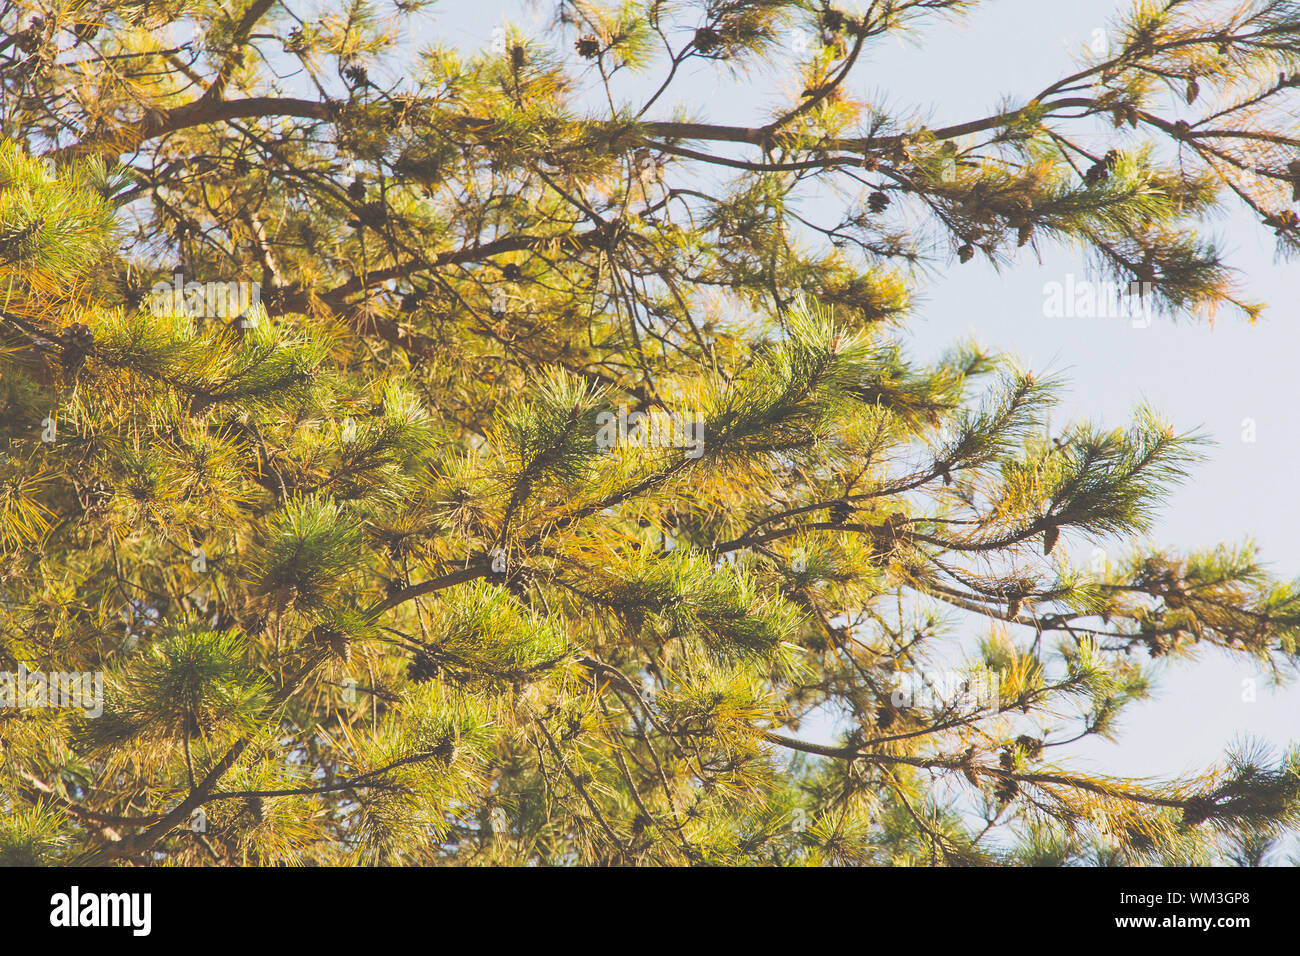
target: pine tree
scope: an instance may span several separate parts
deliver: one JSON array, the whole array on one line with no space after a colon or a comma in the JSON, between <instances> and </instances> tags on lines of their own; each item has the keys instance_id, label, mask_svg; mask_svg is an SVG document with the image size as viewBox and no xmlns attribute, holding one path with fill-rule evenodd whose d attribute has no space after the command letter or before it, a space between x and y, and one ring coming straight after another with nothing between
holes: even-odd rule
<instances>
[{"instance_id":1,"label":"pine tree","mask_svg":"<svg viewBox=\"0 0 1300 956\"><path fill-rule=\"evenodd\" d=\"M1052 243L1079 247L1104 279L1134 283L1168 315L1257 314L1204 227L1226 203L1244 203L1294 254L1300 3L1141 2L1115 27L1110 51L1001 113L938 130L854 98L856 67L876 44L972 6L959 0L887 0L853 15L821 2L564 2L544 32L514 30L472 57L432 38L416 55L401 43L423 3L349 0L312 17L274 0L55 2L0 13L0 442L0 671L104 673L103 709L25 706L0 709L0 861L63 863L913 864L1259 862L1300 813L1300 750L1274 756L1248 742L1200 775L1151 783L1077 770L1061 749L1083 736L1114 737L1125 709L1153 693L1153 665L1213 646L1287 673L1300 656L1300 591L1270 576L1248 544L1188 554L1143 543L1163 498L1203 456L1202 440L1141 407L1128 427L1048 426L1062 383L967 342L933 365L909 359L897 338L926 264L1008 263ZM704 105L669 113L696 68L736 72L784 57L791 30L812 31L788 104L758 126L717 125ZM960 669L965 693L917 693L916 676ZM800 733L830 715L851 729L829 746ZM1116 556L1102 565L1079 560L1098 541Z\"/></svg>"}]
</instances>

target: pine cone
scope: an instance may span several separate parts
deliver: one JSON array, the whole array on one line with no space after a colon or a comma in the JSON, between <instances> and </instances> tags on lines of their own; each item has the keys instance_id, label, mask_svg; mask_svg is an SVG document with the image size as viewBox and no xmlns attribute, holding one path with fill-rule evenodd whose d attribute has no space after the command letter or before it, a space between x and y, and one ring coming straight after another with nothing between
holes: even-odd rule
<instances>
[{"instance_id":1,"label":"pine cone","mask_svg":"<svg viewBox=\"0 0 1300 956\"><path fill-rule=\"evenodd\" d=\"M960 246L957 252L959 261L964 264L972 259L975 252L974 248L969 242Z\"/></svg>"},{"instance_id":2,"label":"pine cone","mask_svg":"<svg viewBox=\"0 0 1300 956\"><path fill-rule=\"evenodd\" d=\"M601 47L599 39L590 33L579 38L575 45L576 50L581 57L585 59L594 59L599 55Z\"/></svg>"},{"instance_id":3,"label":"pine cone","mask_svg":"<svg viewBox=\"0 0 1300 956\"><path fill-rule=\"evenodd\" d=\"M0 233L0 262L6 263L19 261L25 253L27 244L37 231L43 227L45 219L39 218L24 226L7 229Z\"/></svg>"},{"instance_id":4,"label":"pine cone","mask_svg":"<svg viewBox=\"0 0 1300 956\"><path fill-rule=\"evenodd\" d=\"M693 44L702 53L706 54L717 48L721 42L721 38L717 31L711 28L705 27L696 30L694 36Z\"/></svg>"},{"instance_id":5,"label":"pine cone","mask_svg":"<svg viewBox=\"0 0 1300 956\"><path fill-rule=\"evenodd\" d=\"M1287 167L1293 189L1292 197L1293 201L1300 201L1300 159L1290 161Z\"/></svg>"},{"instance_id":6,"label":"pine cone","mask_svg":"<svg viewBox=\"0 0 1300 956\"><path fill-rule=\"evenodd\" d=\"M1215 807L1213 799L1206 796L1197 796L1189 799L1184 806L1184 812L1183 821L1185 825L1194 826L1203 822L1211 816Z\"/></svg>"},{"instance_id":7,"label":"pine cone","mask_svg":"<svg viewBox=\"0 0 1300 956\"><path fill-rule=\"evenodd\" d=\"M1021 735L1017 737L1016 742L1031 760L1039 756L1043 750L1044 744L1041 739L1027 735Z\"/></svg>"},{"instance_id":8,"label":"pine cone","mask_svg":"<svg viewBox=\"0 0 1300 956\"><path fill-rule=\"evenodd\" d=\"M871 193L868 199L868 205L871 212L877 214L883 212L890 204L890 197L882 191L876 191Z\"/></svg>"},{"instance_id":9,"label":"pine cone","mask_svg":"<svg viewBox=\"0 0 1300 956\"><path fill-rule=\"evenodd\" d=\"M86 21L75 23L73 29L73 33L78 43L87 42L93 40L100 30L100 26L98 23Z\"/></svg>"},{"instance_id":10,"label":"pine cone","mask_svg":"<svg viewBox=\"0 0 1300 956\"><path fill-rule=\"evenodd\" d=\"M318 625L309 632L307 636L309 642L319 646L325 646L336 656L346 662L350 660L351 637L342 632L326 625Z\"/></svg>"},{"instance_id":11,"label":"pine cone","mask_svg":"<svg viewBox=\"0 0 1300 956\"><path fill-rule=\"evenodd\" d=\"M1269 215L1264 218L1264 223L1275 229L1275 234L1279 237L1283 237L1289 232L1296 229L1300 222L1300 217L1292 210L1285 211Z\"/></svg>"},{"instance_id":12,"label":"pine cone","mask_svg":"<svg viewBox=\"0 0 1300 956\"><path fill-rule=\"evenodd\" d=\"M894 553L900 542L905 541L909 536L908 527L909 521L906 516L901 513L891 514L879 527L873 529L871 554L874 561L883 563L889 560Z\"/></svg>"},{"instance_id":13,"label":"pine cone","mask_svg":"<svg viewBox=\"0 0 1300 956\"><path fill-rule=\"evenodd\" d=\"M884 521L884 530L889 537L894 540L901 540L908 537L908 528L911 520L902 512L894 512Z\"/></svg>"},{"instance_id":14,"label":"pine cone","mask_svg":"<svg viewBox=\"0 0 1300 956\"><path fill-rule=\"evenodd\" d=\"M41 45L45 38L45 20L41 17L32 17L29 26L25 29L16 33L13 37L15 45L25 53L30 54L36 51Z\"/></svg>"},{"instance_id":15,"label":"pine cone","mask_svg":"<svg viewBox=\"0 0 1300 956\"><path fill-rule=\"evenodd\" d=\"M408 663L407 672L408 679L417 684L426 682L436 677L440 669L437 663L425 651L418 651Z\"/></svg>"},{"instance_id":16,"label":"pine cone","mask_svg":"<svg viewBox=\"0 0 1300 956\"><path fill-rule=\"evenodd\" d=\"M102 481L97 481L86 490L85 497L89 508L93 509L111 500L114 496L114 491L111 486Z\"/></svg>"},{"instance_id":17,"label":"pine cone","mask_svg":"<svg viewBox=\"0 0 1300 956\"><path fill-rule=\"evenodd\" d=\"M830 33L837 33L845 26L845 14L837 10L828 7L823 12L821 16L822 27Z\"/></svg>"},{"instance_id":18,"label":"pine cone","mask_svg":"<svg viewBox=\"0 0 1300 956\"><path fill-rule=\"evenodd\" d=\"M387 209L383 201L374 201L363 204L359 207L356 219L350 220L348 224L354 228L368 226L372 228L378 228L387 222L388 216Z\"/></svg>"},{"instance_id":19,"label":"pine cone","mask_svg":"<svg viewBox=\"0 0 1300 956\"><path fill-rule=\"evenodd\" d=\"M60 339L62 346L60 361L65 370L74 371L80 368L84 363L87 356L94 348L94 335L88 327L80 323L75 323L65 328L62 333Z\"/></svg>"},{"instance_id":20,"label":"pine cone","mask_svg":"<svg viewBox=\"0 0 1300 956\"><path fill-rule=\"evenodd\" d=\"M571 717L567 722L565 730L561 734L561 740L568 741L574 739L580 735L582 729L580 720L575 717Z\"/></svg>"},{"instance_id":21,"label":"pine cone","mask_svg":"<svg viewBox=\"0 0 1300 956\"><path fill-rule=\"evenodd\" d=\"M841 500L831 504L829 508L829 517L831 522L837 526L845 524L851 517L854 511L852 504L846 500Z\"/></svg>"},{"instance_id":22,"label":"pine cone","mask_svg":"<svg viewBox=\"0 0 1300 956\"><path fill-rule=\"evenodd\" d=\"M454 737L449 736L442 738L433 751L434 757L445 765L450 764L454 759L456 750Z\"/></svg>"},{"instance_id":23,"label":"pine cone","mask_svg":"<svg viewBox=\"0 0 1300 956\"><path fill-rule=\"evenodd\" d=\"M528 586L527 581L523 575L516 574L506 576L503 583L507 590L522 604L528 603Z\"/></svg>"},{"instance_id":24,"label":"pine cone","mask_svg":"<svg viewBox=\"0 0 1300 956\"><path fill-rule=\"evenodd\" d=\"M975 762L975 746L969 746L959 759L958 765L972 786L980 787L980 777Z\"/></svg>"},{"instance_id":25,"label":"pine cone","mask_svg":"<svg viewBox=\"0 0 1300 956\"><path fill-rule=\"evenodd\" d=\"M1095 185L1108 179L1120 157L1118 150L1112 149L1105 154L1104 158L1093 165L1085 174L1085 182L1089 185Z\"/></svg>"}]
</instances>

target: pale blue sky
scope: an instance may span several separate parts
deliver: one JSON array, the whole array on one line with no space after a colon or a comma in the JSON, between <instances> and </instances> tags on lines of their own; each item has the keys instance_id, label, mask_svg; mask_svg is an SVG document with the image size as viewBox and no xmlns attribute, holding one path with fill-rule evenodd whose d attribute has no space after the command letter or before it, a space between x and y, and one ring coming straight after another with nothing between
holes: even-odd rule
<instances>
[{"instance_id":1,"label":"pale blue sky","mask_svg":"<svg viewBox=\"0 0 1300 956\"><path fill-rule=\"evenodd\" d=\"M1188 549L1254 537L1277 575L1300 575L1300 551L1295 542L1300 506L1293 491L1300 426L1291 404L1300 392L1296 366L1300 351L1300 306L1296 294L1300 264L1275 264L1271 233L1242 212L1219 221L1215 231L1238 269L1248 298L1270 304L1262 321L1251 327L1234 314L1222 313L1212 330L1203 320L1157 318L1148 329L1121 319L1047 319L1043 313L1044 284L1088 271L1078 251L1045 248L1040 261L1029 251L1001 275L980 260L940 270L903 335L917 358L934 358L958 339L972 334L987 346L1018 355L1029 368L1065 373L1071 386L1060 418L1087 417L1111 426L1125 424L1134 406L1145 400L1164 412L1180 430L1199 428L1217 442L1191 481L1173 496L1152 537L1159 544ZM985 116L1007 96L1024 99L1071 70L1074 60L1125 4L1111 0L991 0L957 24L934 22L915 43L888 41L871 46L850 82L850 91L897 109L918 108L932 126ZM1140 776L1178 774L1217 761L1234 738L1247 733L1281 746L1300 737L1300 687L1268 690L1253 664L1207 655L1198 663L1168 665L1156 701L1134 709L1123 722L1120 744L1090 741L1075 748L1075 756L1095 769ZM524 0L443 0L425 15L416 40L436 36L467 51L482 49L507 18L527 31L541 31L551 4ZM733 80L702 65L677 81L674 95L655 107L656 118L689 93L693 112L719 124L754 125L775 102L777 75ZM1242 681L1261 678L1257 702L1242 702ZM1242 441L1243 419L1255 421L1255 442ZM841 0L837 6L851 13L860 0Z\"/></svg>"}]
</instances>

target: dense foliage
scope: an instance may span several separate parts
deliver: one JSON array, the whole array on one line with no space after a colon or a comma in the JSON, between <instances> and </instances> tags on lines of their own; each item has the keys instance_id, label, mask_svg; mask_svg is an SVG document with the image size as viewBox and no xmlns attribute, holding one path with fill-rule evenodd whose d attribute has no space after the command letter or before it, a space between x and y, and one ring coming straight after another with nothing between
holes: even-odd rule
<instances>
[{"instance_id":1,"label":"dense foliage","mask_svg":"<svg viewBox=\"0 0 1300 956\"><path fill-rule=\"evenodd\" d=\"M813 0L566 2L536 36L512 28L471 57L438 40L445 5L253 0L0 3L0 670L105 673L103 712L22 705L0 710L0 861L108 863L873 863L910 864L1260 862L1300 807L1300 751L1273 757L1248 744L1196 777L1154 783L1079 772L1060 754L1083 735L1112 736L1125 708L1151 693L1152 662L1214 646L1286 672L1300 656L1300 591L1269 577L1246 545L1187 555L1142 544L1163 496L1203 455L1200 440L1141 408L1125 430L1050 421L1061 383L966 342L933 366L911 361L894 339L927 264L1012 263L1050 244L1074 245L1103 279L1136 286L1170 318L1258 314L1203 227L1225 203L1245 203L1288 255L1300 247L1299 2L1142 1L1070 75L998 114L938 130L860 96L853 69L885 37L940 28L975 5L959 0L876 0L854 13ZM760 62L782 63L790 102L753 126L718 125L684 80L703 64L739 78ZM912 694L951 670L970 685ZM1116 558L1089 562L1098 541Z\"/></svg>"}]
</instances>

